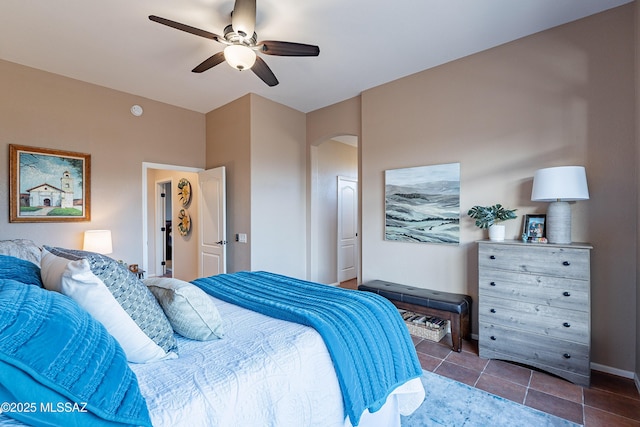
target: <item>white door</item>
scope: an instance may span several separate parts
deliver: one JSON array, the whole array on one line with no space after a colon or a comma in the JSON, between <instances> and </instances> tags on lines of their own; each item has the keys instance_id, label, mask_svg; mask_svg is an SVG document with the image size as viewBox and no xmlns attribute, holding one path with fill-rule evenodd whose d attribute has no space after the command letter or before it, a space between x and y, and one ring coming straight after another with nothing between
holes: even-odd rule
<instances>
[{"instance_id":1,"label":"white door","mask_svg":"<svg viewBox=\"0 0 640 427\"><path fill-rule=\"evenodd\" d=\"M357 234L358 226L358 197L357 180L352 178L338 177L338 210L337 214L338 220L338 246L337 250L338 256L338 282L349 280L357 277L358 247L358 238Z\"/></svg>"},{"instance_id":2,"label":"white door","mask_svg":"<svg viewBox=\"0 0 640 427\"><path fill-rule=\"evenodd\" d=\"M199 277L206 277L226 273L226 204L225 171L224 166L213 169L199 172L199 189L197 193L199 208L198 242L199 246L198 255L198 269Z\"/></svg>"}]
</instances>

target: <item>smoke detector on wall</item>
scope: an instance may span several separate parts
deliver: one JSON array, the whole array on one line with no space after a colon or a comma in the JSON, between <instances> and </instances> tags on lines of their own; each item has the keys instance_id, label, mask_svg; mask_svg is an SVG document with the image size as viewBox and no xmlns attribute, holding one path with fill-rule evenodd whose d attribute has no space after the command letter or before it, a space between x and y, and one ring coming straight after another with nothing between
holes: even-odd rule
<instances>
[{"instance_id":1,"label":"smoke detector on wall","mask_svg":"<svg viewBox=\"0 0 640 427\"><path fill-rule=\"evenodd\" d=\"M138 117L142 115L143 114L143 110L141 106L139 105L133 105L131 108L131 112L133 115Z\"/></svg>"}]
</instances>

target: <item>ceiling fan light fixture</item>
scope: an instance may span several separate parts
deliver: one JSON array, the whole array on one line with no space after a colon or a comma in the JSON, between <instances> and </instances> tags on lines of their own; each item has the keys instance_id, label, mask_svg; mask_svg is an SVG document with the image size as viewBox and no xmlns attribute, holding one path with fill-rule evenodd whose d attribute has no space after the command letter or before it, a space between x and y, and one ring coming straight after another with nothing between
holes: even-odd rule
<instances>
[{"instance_id":1,"label":"ceiling fan light fixture","mask_svg":"<svg viewBox=\"0 0 640 427\"><path fill-rule=\"evenodd\" d=\"M256 53L249 47L242 45L230 45L224 48L224 56L227 63L234 68L241 71L249 69L253 66L256 60Z\"/></svg>"}]
</instances>

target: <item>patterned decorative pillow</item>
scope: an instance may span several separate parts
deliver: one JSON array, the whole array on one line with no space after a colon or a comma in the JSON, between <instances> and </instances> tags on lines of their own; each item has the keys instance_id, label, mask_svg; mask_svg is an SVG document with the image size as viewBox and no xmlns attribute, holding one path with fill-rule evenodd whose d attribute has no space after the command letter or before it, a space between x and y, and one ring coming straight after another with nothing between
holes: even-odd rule
<instances>
[{"instance_id":1,"label":"patterned decorative pillow","mask_svg":"<svg viewBox=\"0 0 640 427\"><path fill-rule=\"evenodd\" d=\"M5 279L11 279L22 283L44 287L41 278L41 271L39 266L26 260L6 255L0 255L0 278Z\"/></svg>"},{"instance_id":2,"label":"patterned decorative pillow","mask_svg":"<svg viewBox=\"0 0 640 427\"><path fill-rule=\"evenodd\" d=\"M29 261L39 266L41 257L41 248L32 241L27 239L16 239L12 240L0 240L0 254L7 255Z\"/></svg>"},{"instance_id":3,"label":"patterned decorative pillow","mask_svg":"<svg viewBox=\"0 0 640 427\"><path fill-rule=\"evenodd\" d=\"M102 323L106 328L118 341L123 348L130 362L143 363L177 357L177 345L172 328L162 309L152 294L136 276L114 260L101 254L45 246L41 263L43 281L45 288L59 292L70 297Z\"/></svg>"},{"instance_id":4,"label":"patterned decorative pillow","mask_svg":"<svg viewBox=\"0 0 640 427\"><path fill-rule=\"evenodd\" d=\"M189 339L204 341L222 338L224 334L222 319L210 296L193 284L173 278L144 278L143 282L158 300L175 332Z\"/></svg>"},{"instance_id":5,"label":"patterned decorative pillow","mask_svg":"<svg viewBox=\"0 0 640 427\"><path fill-rule=\"evenodd\" d=\"M148 410L135 375L129 367L122 349L101 324L69 298L54 292L8 279L0 279L0 398L0 402L18 402L18 410L12 410L10 405L2 408L5 415L29 425L44 426L151 426Z\"/></svg>"}]
</instances>

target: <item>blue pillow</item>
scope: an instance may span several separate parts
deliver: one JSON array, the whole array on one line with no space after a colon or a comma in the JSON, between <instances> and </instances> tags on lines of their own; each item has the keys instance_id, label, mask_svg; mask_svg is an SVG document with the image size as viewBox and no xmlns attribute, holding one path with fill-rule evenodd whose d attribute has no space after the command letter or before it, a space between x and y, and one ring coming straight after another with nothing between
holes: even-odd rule
<instances>
[{"instance_id":1,"label":"blue pillow","mask_svg":"<svg viewBox=\"0 0 640 427\"><path fill-rule=\"evenodd\" d=\"M0 279L0 388L0 402L9 402L8 406L3 404L3 414L30 425L99 426L151 426L148 410L134 374L129 367L123 350L105 328L72 300L58 293L6 279ZM12 402L17 410L12 411Z\"/></svg>"},{"instance_id":2,"label":"blue pillow","mask_svg":"<svg viewBox=\"0 0 640 427\"><path fill-rule=\"evenodd\" d=\"M22 283L35 285L39 287L44 287L41 278L41 271L39 267L33 263L16 257L5 255L0 255L0 279L11 279Z\"/></svg>"}]
</instances>

